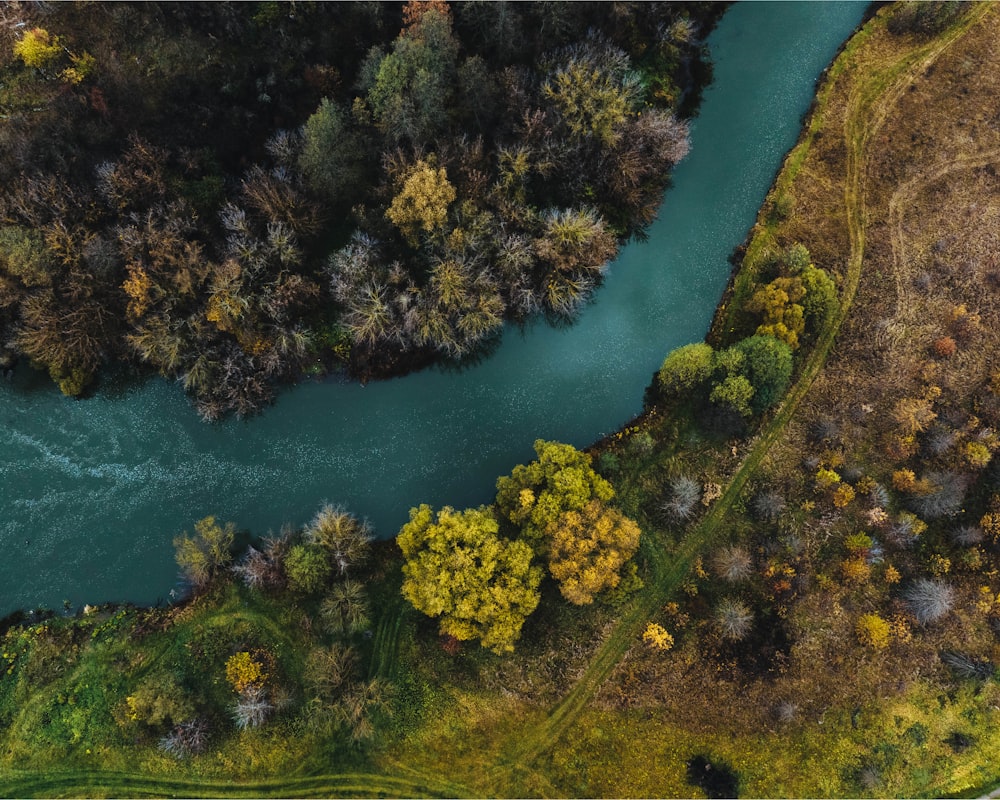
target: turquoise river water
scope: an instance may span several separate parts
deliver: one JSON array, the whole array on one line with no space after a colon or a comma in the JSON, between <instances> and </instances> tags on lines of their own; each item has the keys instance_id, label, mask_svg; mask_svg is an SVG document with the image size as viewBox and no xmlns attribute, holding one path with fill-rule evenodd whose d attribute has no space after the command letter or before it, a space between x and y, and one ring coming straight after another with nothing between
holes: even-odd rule
<instances>
[{"instance_id":1,"label":"turquoise river water","mask_svg":"<svg viewBox=\"0 0 1000 800\"><path fill-rule=\"evenodd\" d=\"M703 337L730 273L727 257L743 239L786 151L793 145L820 73L863 15L865 3L748 3L734 5L709 39L716 75L692 128L692 153L680 164L648 241L625 247L593 302L573 326L556 329L543 324L508 329L498 350L483 363L460 372L436 369L364 387L327 381L306 383L282 392L276 405L257 418L209 426L199 420L178 385L157 378L125 391L105 390L82 402L63 398L46 377L23 369L0 392L0 615L25 607L121 601L148 603L167 598L177 579L171 539L209 513L258 534L307 521L323 501L340 503L372 522L381 537L393 536L416 503L463 507L491 501L496 477L532 457L536 437L586 446L640 412L643 391L668 350Z\"/></svg>"}]
</instances>

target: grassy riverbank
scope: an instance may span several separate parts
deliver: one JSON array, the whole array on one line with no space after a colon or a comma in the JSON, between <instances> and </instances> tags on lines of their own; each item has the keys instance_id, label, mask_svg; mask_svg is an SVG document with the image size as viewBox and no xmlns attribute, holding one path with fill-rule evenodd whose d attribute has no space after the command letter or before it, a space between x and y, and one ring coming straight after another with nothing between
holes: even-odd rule
<instances>
[{"instance_id":1,"label":"grassy riverbank","mask_svg":"<svg viewBox=\"0 0 1000 800\"><path fill-rule=\"evenodd\" d=\"M0 785L6 795L90 795L691 796L701 790L759 796L940 796L968 792L994 779L1000 740L1000 686L996 681L1000 517L1000 474L993 458L1000 421L1000 377L989 357L1000 344L999 268L990 239L1000 207L1000 135L991 117L999 90L998 11L983 3L929 31L886 8L850 41L829 71L800 142L788 157L748 243L746 258L712 330L717 349L751 334L760 321L747 306L792 245L804 244L816 265L837 277L839 307L801 341L792 385L780 403L741 434L712 415L654 392L646 415L593 450L596 466L615 487L620 507L643 527L637 563L645 587L579 608L558 603L550 587L512 656L437 640L435 626L399 599L398 562L388 555L362 571L371 605L370 633L336 634L358 654L349 694L378 681L387 687L385 703L370 703L371 731L358 734L347 702L311 703L295 687L307 685L306 653L332 641L320 630L318 600L299 593L260 593L223 580L186 607L168 612L105 612L10 630L4 642L7 675L0 680ZM216 711L208 748L179 762L159 749L155 709L129 700L156 674L168 675ZM223 712L234 696L226 664L234 651L254 654L289 692L269 724L237 732ZM680 476L699 486L690 520L663 510ZM910 589L924 579L942 588L939 615L915 603ZM651 621L671 632L673 647L657 651L640 638ZM725 603L747 610L741 637L719 623ZM148 723L127 718L141 707Z\"/></svg>"}]
</instances>

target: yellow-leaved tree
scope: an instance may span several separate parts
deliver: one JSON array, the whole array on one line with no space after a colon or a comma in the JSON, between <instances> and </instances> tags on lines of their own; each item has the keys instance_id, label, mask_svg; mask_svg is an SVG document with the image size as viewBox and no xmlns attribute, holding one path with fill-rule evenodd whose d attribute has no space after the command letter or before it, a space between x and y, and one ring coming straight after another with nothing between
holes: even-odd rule
<instances>
[{"instance_id":1,"label":"yellow-leaved tree","mask_svg":"<svg viewBox=\"0 0 1000 800\"><path fill-rule=\"evenodd\" d=\"M25 32L23 36L13 46L14 55L20 58L28 67L41 68L48 66L58 59L63 49L57 37L53 36L45 29L36 27Z\"/></svg>"},{"instance_id":2,"label":"yellow-leaved tree","mask_svg":"<svg viewBox=\"0 0 1000 800\"><path fill-rule=\"evenodd\" d=\"M396 225L411 243L415 242L420 231L430 233L442 227L447 219L448 206L456 199L456 190L449 181L445 168L436 168L433 164L419 159L410 170L400 192L393 200L386 212L386 217Z\"/></svg>"},{"instance_id":3,"label":"yellow-leaved tree","mask_svg":"<svg viewBox=\"0 0 1000 800\"><path fill-rule=\"evenodd\" d=\"M410 511L410 521L403 526L396 540L404 555L402 595L418 610L440 620L439 631L460 640L480 639L482 645L498 653L512 651L525 619L537 608L542 569L532 564L533 551L527 543L501 538L497 519L487 507L458 511L446 506L435 515L430 506L424 504Z\"/></svg>"},{"instance_id":4,"label":"yellow-leaved tree","mask_svg":"<svg viewBox=\"0 0 1000 800\"><path fill-rule=\"evenodd\" d=\"M549 572L559 583L560 592L570 602L579 605L592 603L597 592L617 586L620 580L620 569L632 556L638 547L640 535L639 526L619 511L606 506L598 500L591 500L583 509L566 511L546 527L549 543Z\"/></svg>"}]
</instances>

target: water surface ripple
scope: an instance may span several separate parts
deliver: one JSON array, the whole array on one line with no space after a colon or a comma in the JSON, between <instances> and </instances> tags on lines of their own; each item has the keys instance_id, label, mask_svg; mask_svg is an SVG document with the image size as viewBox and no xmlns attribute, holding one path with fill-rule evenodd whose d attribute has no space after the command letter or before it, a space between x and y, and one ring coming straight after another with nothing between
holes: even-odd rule
<instances>
[{"instance_id":1,"label":"water surface ripple","mask_svg":"<svg viewBox=\"0 0 1000 800\"><path fill-rule=\"evenodd\" d=\"M678 168L648 242L629 245L612 266L604 286L574 326L556 329L540 324L508 329L497 352L479 366L460 372L437 369L365 387L328 382L306 383L282 393L276 405L258 418L209 426L199 421L177 385L157 378L122 394L106 390L83 402L64 399L45 377L21 369L13 382L0 386L0 615L18 608L115 600L148 603L167 597L176 580L171 538L209 513L259 533L307 520L324 500L341 503L371 520L382 536L394 536L411 506L421 502L462 507L490 501L496 476L531 457L533 439L540 437L584 446L639 413L644 387L668 350L703 337L730 271L726 258L745 235L785 152L793 145L820 72L863 15L864 3L737 3L710 38L716 77L692 126L692 153Z\"/></svg>"}]
</instances>

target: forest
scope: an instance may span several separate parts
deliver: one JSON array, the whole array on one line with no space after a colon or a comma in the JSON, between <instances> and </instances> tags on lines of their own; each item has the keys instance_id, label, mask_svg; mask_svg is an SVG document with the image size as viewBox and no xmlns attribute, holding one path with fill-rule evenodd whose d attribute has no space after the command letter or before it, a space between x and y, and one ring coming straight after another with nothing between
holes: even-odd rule
<instances>
[{"instance_id":1,"label":"forest","mask_svg":"<svg viewBox=\"0 0 1000 800\"><path fill-rule=\"evenodd\" d=\"M339 370L362 380L404 372L435 361L460 361L486 352L505 324L544 314L554 320L572 318L592 293L622 241L641 235L656 213L672 167L688 150L686 123L709 72L700 43L725 6L703 3L407 3L5 4L0 29L0 363L8 370L18 361L47 371L66 395L80 396L110 372L157 373L180 382L206 420L258 412L282 383Z\"/></svg>"}]
</instances>

